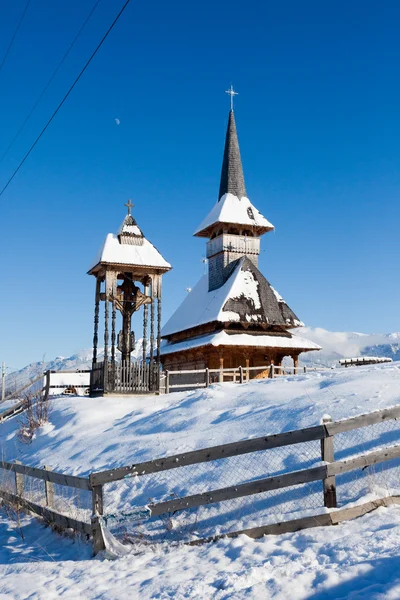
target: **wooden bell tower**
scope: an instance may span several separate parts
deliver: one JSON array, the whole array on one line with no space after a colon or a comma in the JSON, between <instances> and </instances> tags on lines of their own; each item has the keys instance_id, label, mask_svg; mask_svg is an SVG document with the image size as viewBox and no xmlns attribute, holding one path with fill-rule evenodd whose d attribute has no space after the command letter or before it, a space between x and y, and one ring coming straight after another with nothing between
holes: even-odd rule
<instances>
[{"instance_id":1,"label":"wooden bell tower","mask_svg":"<svg viewBox=\"0 0 400 600\"><path fill-rule=\"evenodd\" d=\"M108 234L104 243L93 265L87 273L96 277L91 394L110 393L149 393L158 391L159 383L162 298L162 275L172 267L144 236L131 213L133 205L129 199L127 205L128 212L117 234ZM132 327L132 316L143 308L141 356L132 356L136 339ZM104 305L104 359L100 362L98 355L100 312L100 305Z\"/></svg>"}]
</instances>

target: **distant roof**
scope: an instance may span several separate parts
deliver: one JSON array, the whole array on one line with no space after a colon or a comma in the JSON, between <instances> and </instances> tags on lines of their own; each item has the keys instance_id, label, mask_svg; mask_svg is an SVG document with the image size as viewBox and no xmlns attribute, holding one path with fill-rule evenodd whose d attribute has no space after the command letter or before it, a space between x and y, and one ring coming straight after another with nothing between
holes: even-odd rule
<instances>
[{"instance_id":1,"label":"distant roof","mask_svg":"<svg viewBox=\"0 0 400 600\"><path fill-rule=\"evenodd\" d=\"M219 332L193 338L180 342L172 343L164 340L161 345L161 354L163 355L209 345L216 346L241 346L273 348L295 349L305 351L319 350L322 348L311 341L296 335L289 337L277 335L253 335L248 333L230 334L224 330Z\"/></svg>"},{"instance_id":2,"label":"distant roof","mask_svg":"<svg viewBox=\"0 0 400 600\"><path fill-rule=\"evenodd\" d=\"M90 271L100 263L105 264L111 264L162 268L167 270L172 267L162 256L154 246L144 237L140 245L128 244L124 244L120 242L118 235L110 233L107 236L89 270Z\"/></svg>"},{"instance_id":3,"label":"distant roof","mask_svg":"<svg viewBox=\"0 0 400 600\"><path fill-rule=\"evenodd\" d=\"M303 325L283 299L271 286L262 274L247 257L242 257L237 261L232 273L224 285L212 291L208 291L208 276L204 275L171 317L162 330L163 337L201 325L216 321L224 323L231 322L277 325L283 328L291 328Z\"/></svg>"},{"instance_id":4,"label":"distant roof","mask_svg":"<svg viewBox=\"0 0 400 600\"><path fill-rule=\"evenodd\" d=\"M221 223L241 225L249 225L254 227L257 233L264 233L275 228L254 206L247 197L243 197L239 198L231 193L226 193L214 206L210 212L193 234L200 237L207 237L209 227L217 223Z\"/></svg>"}]
</instances>

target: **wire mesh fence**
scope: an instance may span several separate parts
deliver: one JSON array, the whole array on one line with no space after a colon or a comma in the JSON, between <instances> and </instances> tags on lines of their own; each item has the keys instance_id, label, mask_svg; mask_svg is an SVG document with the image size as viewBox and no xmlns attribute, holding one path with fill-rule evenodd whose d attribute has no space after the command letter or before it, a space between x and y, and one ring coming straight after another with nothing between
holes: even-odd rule
<instances>
[{"instance_id":1,"label":"wire mesh fence","mask_svg":"<svg viewBox=\"0 0 400 600\"><path fill-rule=\"evenodd\" d=\"M373 494L379 497L400 494L400 459L393 459L378 464L372 465L347 473L337 476L337 496L339 505L343 505L360 499L368 494ZM334 436L335 460L344 460L359 455L400 444L400 422L396 419L382 421L378 423L338 434Z\"/></svg>"},{"instance_id":2,"label":"wire mesh fence","mask_svg":"<svg viewBox=\"0 0 400 600\"><path fill-rule=\"evenodd\" d=\"M31 503L47 508L62 515L84 522L90 523L92 511L92 492L88 490L79 489L72 487L51 483L47 483L42 479L13 471L14 470L0 469L0 490L18 496Z\"/></svg>"},{"instance_id":3,"label":"wire mesh fence","mask_svg":"<svg viewBox=\"0 0 400 600\"><path fill-rule=\"evenodd\" d=\"M321 459L320 441L311 441L289 446L285 446L178 468L111 483L105 486L106 512L107 525L114 534L155 541L188 539L193 536L205 536L248 528L297 516L305 511L315 511L323 506L322 485L319 481L227 500L144 519L132 512L132 506L141 507L193 495L209 492L286 473L310 468L319 464Z\"/></svg>"}]
</instances>

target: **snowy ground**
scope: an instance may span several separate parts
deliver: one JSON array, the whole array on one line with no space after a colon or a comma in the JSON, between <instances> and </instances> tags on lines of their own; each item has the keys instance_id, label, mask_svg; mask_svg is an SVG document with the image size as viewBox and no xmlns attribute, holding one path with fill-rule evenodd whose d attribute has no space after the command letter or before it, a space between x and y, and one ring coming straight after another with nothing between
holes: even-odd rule
<instances>
[{"instance_id":1,"label":"snowy ground","mask_svg":"<svg viewBox=\"0 0 400 600\"><path fill-rule=\"evenodd\" d=\"M60 537L30 518L23 519L24 542L19 534L0 513L0 598L18 600L51 600L56 598L119 600L123 598L160 599L233 600L237 599L316 600L342 599L361 600L397 600L400 596L400 506L383 509L337 527L319 528L254 541L244 536L198 547L176 546L149 548L139 554L129 555L116 561L108 561L100 557L91 560L89 545Z\"/></svg>"},{"instance_id":2,"label":"snowy ground","mask_svg":"<svg viewBox=\"0 0 400 600\"><path fill-rule=\"evenodd\" d=\"M21 540L4 517L0 522L0 600L5 593L17 598L54 598L59 597L122 598L128 588L133 598L250 598L281 597L306 598L375 597L400 598L400 589L394 575L387 575L388 570L396 571L400 532L400 512L398 508L384 509L354 522L334 527L254 541L244 538L193 548L171 545L171 541L249 527L286 518L296 518L295 509L306 515L321 512L321 483L317 482L303 488L252 497L237 504L221 503L219 513L216 504L189 514L182 512L168 521L158 521L158 537L152 531L147 540L170 541L156 546L139 544L137 540L145 536L144 530L135 525L137 555L119 559L116 563L90 559L91 546L58 537L29 518L24 521L25 541ZM318 424L325 413L339 419L400 403L400 363L335 370L255 382L244 385L217 384L207 389L161 396L128 398L107 397L98 399L66 397L54 400L49 424L40 429L30 445L20 443L17 436L20 418L13 418L0 425L0 449L4 458L36 466L48 465L56 470L79 475L194 449ZM254 478L315 465L321 460L318 441L290 448L226 459L218 465L198 466L183 477L186 467L172 471L172 477L144 477L108 485L105 489L106 511L117 512L148 501L230 485ZM389 493L400 487L400 469L398 465L390 471L364 470L360 480L351 481L344 476L337 477L340 505ZM345 433L335 437L336 456L341 458L400 441L400 426L396 421L366 428L354 438ZM75 517L89 516L89 499L79 496ZM59 504L71 509L71 499L60 497ZM363 590L359 595L348 595L352 588ZM38 591L46 581L46 593ZM273 508L279 500L279 511Z\"/></svg>"}]
</instances>

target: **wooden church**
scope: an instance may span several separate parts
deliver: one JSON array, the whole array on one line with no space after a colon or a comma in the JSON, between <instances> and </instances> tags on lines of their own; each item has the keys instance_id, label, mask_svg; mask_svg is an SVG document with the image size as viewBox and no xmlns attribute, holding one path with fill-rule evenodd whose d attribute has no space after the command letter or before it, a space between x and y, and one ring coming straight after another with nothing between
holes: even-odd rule
<instances>
[{"instance_id":1,"label":"wooden church","mask_svg":"<svg viewBox=\"0 0 400 600\"><path fill-rule=\"evenodd\" d=\"M295 335L291 330L303 324L283 299L258 269L258 259L260 252L260 237L275 228L253 205L247 196L233 108L231 104L226 135L218 200L210 212L197 229L193 235L207 239L208 275L204 275L162 329L161 357L163 368L168 370L215 369L260 366L271 364L280 365L285 356L292 357L296 367L300 353L321 349L318 345L302 337Z\"/></svg>"}]
</instances>

